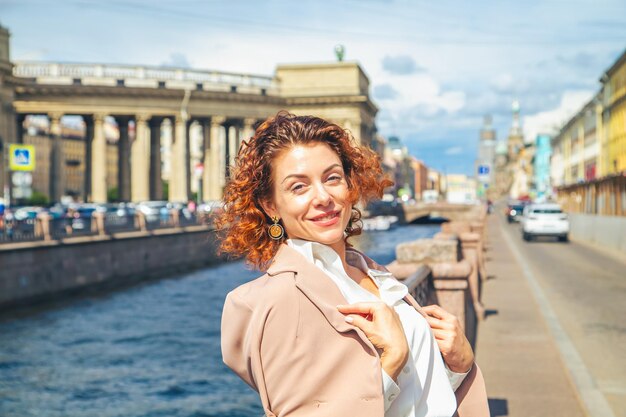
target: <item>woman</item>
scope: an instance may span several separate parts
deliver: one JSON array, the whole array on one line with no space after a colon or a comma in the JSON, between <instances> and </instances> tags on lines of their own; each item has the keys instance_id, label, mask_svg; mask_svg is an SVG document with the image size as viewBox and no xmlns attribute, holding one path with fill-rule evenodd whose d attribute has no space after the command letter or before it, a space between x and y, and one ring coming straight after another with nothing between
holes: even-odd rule
<instances>
[{"instance_id":1,"label":"woman","mask_svg":"<svg viewBox=\"0 0 626 417\"><path fill-rule=\"evenodd\" d=\"M338 126L315 117L300 117L282 111L259 126L254 137L242 144L225 191L225 209L216 223L222 234L221 251L246 258L249 263L266 272L262 277L238 287L227 296L222 319L222 351L224 362L259 394L267 416L452 416L459 400L459 415L488 415L482 377L473 360L473 353L456 319L437 306L420 308L407 291L389 272L350 246L346 239L360 232L358 202L381 196L383 189L392 183L383 176L377 156L371 150L354 145L349 134Z\"/></svg>"}]
</instances>

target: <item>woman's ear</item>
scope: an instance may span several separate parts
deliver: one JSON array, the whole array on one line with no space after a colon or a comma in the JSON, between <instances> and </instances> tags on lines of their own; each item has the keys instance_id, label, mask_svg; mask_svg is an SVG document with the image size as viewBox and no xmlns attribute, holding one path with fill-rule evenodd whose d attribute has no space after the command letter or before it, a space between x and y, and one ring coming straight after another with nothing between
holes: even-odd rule
<instances>
[{"instance_id":1,"label":"woman's ear","mask_svg":"<svg viewBox=\"0 0 626 417\"><path fill-rule=\"evenodd\" d=\"M276 211L272 202L268 201L260 201L260 204L265 214L272 218L277 215Z\"/></svg>"}]
</instances>

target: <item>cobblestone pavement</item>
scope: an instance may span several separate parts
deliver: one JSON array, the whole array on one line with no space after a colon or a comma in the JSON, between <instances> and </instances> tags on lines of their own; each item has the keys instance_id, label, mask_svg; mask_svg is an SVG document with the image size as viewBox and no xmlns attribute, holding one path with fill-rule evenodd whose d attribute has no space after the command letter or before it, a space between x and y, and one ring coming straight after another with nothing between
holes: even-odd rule
<instances>
[{"instance_id":1,"label":"cobblestone pavement","mask_svg":"<svg viewBox=\"0 0 626 417\"><path fill-rule=\"evenodd\" d=\"M626 361L624 357L626 340L626 264L595 249L575 242L561 243L547 239L528 243L522 240L518 225L510 225L495 213L488 219L488 237L487 270L490 278L483 286L483 301L489 314L478 330L477 359L485 375L493 416L588 416L626 417Z\"/></svg>"}]
</instances>

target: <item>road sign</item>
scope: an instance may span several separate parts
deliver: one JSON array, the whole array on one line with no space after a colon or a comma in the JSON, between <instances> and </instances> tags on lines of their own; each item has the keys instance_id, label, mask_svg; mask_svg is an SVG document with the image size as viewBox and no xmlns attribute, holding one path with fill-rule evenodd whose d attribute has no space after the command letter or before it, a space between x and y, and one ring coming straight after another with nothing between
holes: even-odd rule
<instances>
[{"instance_id":1,"label":"road sign","mask_svg":"<svg viewBox=\"0 0 626 417\"><path fill-rule=\"evenodd\" d=\"M9 149L9 169L12 171L33 171L35 168L35 151L34 146L30 145L10 144Z\"/></svg>"},{"instance_id":2,"label":"road sign","mask_svg":"<svg viewBox=\"0 0 626 417\"><path fill-rule=\"evenodd\" d=\"M478 168L478 174L481 175L488 175L490 170L488 165L479 165Z\"/></svg>"},{"instance_id":3,"label":"road sign","mask_svg":"<svg viewBox=\"0 0 626 417\"><path fill-rule=\"evenodd\" d=\"M14 186L19 187L30 187L32 184L32 173L28 172L15 172L12 176L12 182Z\"/></svg>"}]
</instances>

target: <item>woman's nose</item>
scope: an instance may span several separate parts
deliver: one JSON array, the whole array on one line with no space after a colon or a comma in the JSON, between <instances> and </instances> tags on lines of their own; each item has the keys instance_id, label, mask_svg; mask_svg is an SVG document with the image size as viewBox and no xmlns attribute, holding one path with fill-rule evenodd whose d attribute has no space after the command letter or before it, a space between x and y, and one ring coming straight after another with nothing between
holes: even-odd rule
<instances>
[{"instance_id":1,"label":"woman's nose","mask_svg":"<svg viewBox=\"0 0 626 417\"><path fill-rule=\"evenodd\" d=\"M326 189L323 184L319 184L315 186L315 190L314 203L318 205L326 205L330 202L331 198L330 194Z\"/></svg>"}]
</instances>

